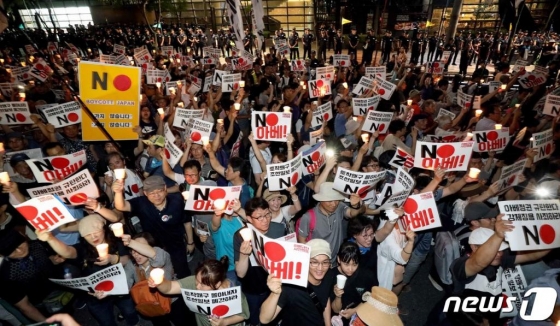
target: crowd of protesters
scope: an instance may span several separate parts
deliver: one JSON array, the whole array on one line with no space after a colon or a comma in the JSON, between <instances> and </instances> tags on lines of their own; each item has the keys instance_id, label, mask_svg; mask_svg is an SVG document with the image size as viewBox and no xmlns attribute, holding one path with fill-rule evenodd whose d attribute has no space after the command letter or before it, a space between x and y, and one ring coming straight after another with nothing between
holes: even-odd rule
<instances>
[{"instance_id":1,"label":"crowd of protesters","mask_svg":"<svg viewBox=\"0 0 560 326\"><path fill-rule=\"evenodd\" d=\"M86 26L71 27L58 33L7 31L1 34L2 59L0 66L1 102L28 102L34 124L2 125L3 156L16 152L2 167L11 173L0 198L0 321L21 326L18 316L34 322L45 321L52 313L47 304L67 293L48 278L82 277L121 263L125 268L129 288L146 278L151 289L172 298L170 313L153 318L140 313L130 295L111 296L101 291L72 291L74 308L86 307L99 325L116 325L118 317L131 326L150 322L156 325L402 325L399 315L406 315L414 308L398 304L398 294L416 290L411 283L436 242L445 237L460 239L458 256L453 261L437 260L430 274L430 281L445 297L433 307L428 320L413 325L530 325L518 317L508 320L495 311L442 312L446 297L502 297L502 272L509 268L521 268L529 286L548 286L560 291L558 250L511 251L505 239L514 226L497 209L497 202L540 199L559 199L560 182L560 128L556 117L542 113L546 95L559 95L557 35L519 33L508 50L505 35L460 34L444 45L444 37L419 33L394 39L390 30L377 41L373 30L360 42L354 29L346 40L333 26L320 28L318 35L307 29L301 37L294 29L288 36L281 29L275 34L271 49L255 49L252 36L243 42L246 50L255 53L252 69L240 71L245 86L228 94L214 86L189 93L191 79L212 76L215 70L232 70L231 57L237 41L230 30L212 31L190 26L168 26L153 32L143 26ZM152 54L154 69L169 71L172 81L186 80L167 96L164 85L149 85L142 79L139 125L134 128L139 141L83 142L79 123L58 129L41 118L39 106L73 101L80 90L76 63L68 59L68 50L83 61L94 61L102 54L112 54L115 44L124 45L132 61L135 48L145 47ZM464 171L411 168L406 172L416 181L410 195L431 192L435 196L442 227L425 231L401 230L397 219L405 214L401 206L382 210L375 203L384 186L395 183L396 168L389 164L398 148L414 156L417 141L430 141L436 136L492 130L499 124L510 132L510 143L504 151L473 152L468 167L481 170L477 178ZM88 200L84 206L66 206L77 221L51 231L36 231L13 206L32 198L28 190L45 184L37 181L28 164L26 151L39 148L45 158L86 151L88 168L102 195ZM252 245L239 233L249 225L270 238L278 239L294 232L298 242L310 245L308 288L285 284L254 263ZM354 114L352 90L365 75L365 68L379 63L387 66L387 80L397 86L389 100L381 99L375 110L394 113L386 135L375 132L362 137L365 118ZM322 168L284 191L269 191L266 165L285 162L312 147L310 134L321 127L327 148L336 153L326 159ZM242 313L225 318L190 312L181 296L181 289L210 291L242 286ZM185 210L185 200L181 194L192 186L241 186L241 193L230 215L221 209L203 213ZM281 112L287 105L292 115L292 128L286 142L256 141L251 129L251 113L255 111ZM373 196L347 195L332 188L339 168L360 172L386 172L386 177L369 190ZM193 143L173 122L177 107L204 111L202 119L215 124L208 144ZM336 67L331 95L310 99L307 87L319 68L333 64L326 50L352 55L350 67ZM41 59L66 73L53 73L44 81L29 79L18 83L11 74L14 68L32 65ZM516 185L501 192L497 182L503 169L522 159L528 159ZM532 134L551 129L553 149L547 158L534 162L538 153L530 147ZM442 60L443 51L452 51L445 68L459 61L461 73L453 76L435 75L422 64ZM547 71L546 82L531 88L523 88L518 81L533 62ZM176 137L172 141L185 152L179 164L171 167L165 154L165 123ZM326 102L332 102L332 119L312 128L313 111ZM218 65L202 65L205 46L220 48L223 57ZM177 53L191 57L192 64L182 65L159 50L161 46L173 46ZM480 97L480 112L459 104L458 93ZM289 60L299 58L300 37L306 70L294 73ZM551 317L538 325L555 325L560 317L560 297ZM164 282L157 283L149 277L153 268L165 269ZM125 225L124 236L116 237L108 226L119 221ZM528 52L534 60L514 72L509 68L518 59L528 59ZM188 267L196 251L205 257L195 270ZM284 38L291 49L290 57L275 50ZM95 247L106 242L110 254L100 258ZM441 109L454 113L455 119L438 118ZM126 168L126 179L116 179L114 170ZM197 220L209 226L206 234L197 231ZM469 64L477 65L471 78L464 78ZM37 45L37 50L24 49L28 37ZM347 276L343 289L337 286L337 275ZM504 86L490 91L487 83L493 80ZM74 326L68 317L49 318ZM359 97L372 97L377 94L371 89ZM58 48L49 48L49 42L57 42ZM135 192L125 191L134 184Z\"/></svg>"}]
</instances>

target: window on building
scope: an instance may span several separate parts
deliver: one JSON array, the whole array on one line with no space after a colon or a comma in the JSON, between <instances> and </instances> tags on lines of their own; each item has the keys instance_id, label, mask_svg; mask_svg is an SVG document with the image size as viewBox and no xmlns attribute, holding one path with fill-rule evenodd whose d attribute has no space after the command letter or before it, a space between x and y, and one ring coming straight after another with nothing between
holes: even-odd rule
<instances>
[{"instance_id":1,"label":"window on building","mask_svg":"<svg viewBox=\"0 0 560 326\"><path fill-rule=\"evenodd\" d=\"M52 11L54 20L57 28L61 28L66 29L69 25L73 25L77 24L82 25L86 25L89 23L93 23L93 21L89 7L85 6L79 7L66 7L54 8ZM31 10L23 9L19 10L26 28L38 28L35 18L35 14L38 13L42 19L41 24L45 23L47 28L51 28L53 27L48 10L49 9L44 8L40 9L29 9ZM42 27L45 28L44 24Z\"/></svg>"}]
</instances>

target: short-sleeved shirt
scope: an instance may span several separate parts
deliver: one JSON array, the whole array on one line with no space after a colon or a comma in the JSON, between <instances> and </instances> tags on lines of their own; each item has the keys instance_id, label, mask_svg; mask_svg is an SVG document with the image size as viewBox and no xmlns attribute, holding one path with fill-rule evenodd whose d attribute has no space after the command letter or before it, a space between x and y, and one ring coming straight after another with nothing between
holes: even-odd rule
<instances>
[{"instance_id":1,"label":"short-sleeved shirt","mask_svg":"<svg viewBox=\"0 0 560 326\"><path fill-rule=\"evenodd\" d=\"M87 243L85 239L81 238L82 240L78 243L72 246L76 249L77 255L78 255L76 260L80 262L84 262L82 272L82 276L87 276L102 270L111 266L111 264L101 266L93 264L97 261L98 255L96 254L95 257L88 255L88 252L96 252L95 248L89 248L92 246ZM119 239L114 246L109 245L108 254L113 255L125 256L129 255L129 251Z\"/></svg>"},{"instance_id":2,"label":"short-sleeved shirt","mask_svg":"<svg viewBox=\"0 0 560 326\"><path fill-rule=\"evenodd\" d=\"M184 208L184 201L180 194L177 193L167 194L167 199L165 207L160 211L150 202L146 196L137 197L128 201L131 207L131 213L139 218L144 231L151 233L154 237L168 252L185 246L185 229L184 224L192 221L192 217L185 213Z\"/></svg>"},{"instance_id":3,"label":"short-sleeved shirt","mask_svg":"<svg viewBox=\"0 0 560 326\"><path fill-rule=\"evenodd\" d=\"M230 219L222 218L220 227L217 231L213 231L211 226L210 229L216 248L216 257L219 261L223 256L228 256L229 260L229 266L228 271L235 270L234 259L234 244L233 246L234 235L237 231L243 227L243 223L237 218L234 217Z\"/></svg>"},{"instance_id":4,"label":"short-sleeved shirt","mask_svg":"<svg viewBox=\"0 0 560 326\"><path fill-rule=\"evenodd\" d=\"M344 292L341 298L342 307L343 309L353 303L353 307L355 307L361 303L363 293L370 291L373 286L378 286L379 284L376 276L372 271L365 267L359 266L357 270L349 277L348 277L344 286ZM332 268L333 284L336 282L336 276L343 274L338 271L338 267ZM331 291L331 302L333 302L336 298L334 291Z\"/></svg>"},{"instance_id":5,"label":"short-sleeved shirt","mask_svg":"<svg viewBox=\"0 0 560 326\"><path fill-rule=\"evenodd\" d=\"M263 173L263 172L256 156L254 153L253 148L251 148L249 153L250 163L253 173ZM261 153L266 163L266 164L270 164L272 161L272 155L268 146L265 150L261 150Z\"/></svg>"}]
</instances>

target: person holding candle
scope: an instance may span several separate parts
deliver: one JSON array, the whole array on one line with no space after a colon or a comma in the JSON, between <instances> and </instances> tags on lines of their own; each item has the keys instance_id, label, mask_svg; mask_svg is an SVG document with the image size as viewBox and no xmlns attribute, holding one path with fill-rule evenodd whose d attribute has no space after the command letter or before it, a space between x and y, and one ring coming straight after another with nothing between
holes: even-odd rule
<instances>
[{"instance_id":1,"label":"person holding candle","mask_svg":"<svg viewBox=\"0 0 560 326\"><path fill-rule=\"evenodd\" d=\"M65 244L53 236L51 232L45 230L41 231L36 231L38 239L47 243L59 255L65 259L78 259L83 261L82 275L87 276L113 265L122 264L125 268L129 261L129 254L122 242L115 238L112 231L108 227L105 220L100 216L96 214L86 216L79 221L79 232L82 238L79 244L71 246ZM139 318L134 307L134 303L129 295L115 296L109 296L103 291L96 291L90 294L87 301L88 310L100 325L117 326L115 316L111 313L114 309L114 305L118 307L126 322L130 326L138 325ZM100 249L95 248L102 245L107 246L107 254L100 257Z\"/></svg>"},{"instance_id":2,"label":"person holding candle","mask_svg":"<svg viewBox=\"0 0 560 326\"><path fill-rule=\"evenodd\" d=\"M162 165L163 163L161 159L164 154L165 142L165 138L159 134L154 136L150 137L150 139L141 141L148 146L147 151L149 157L144 168L144 177L154 176L158 176L162 177L166 185L168 192L173 193L178 192L179 188L175 181L165 176Z\"/></svg>"},{"instance_id":3,"label":"person holding candle","mask_svg":"<svg viewBox=\"0 0 560 326\"><path fill-rule=\"evenodd\" d=\"M500 105L484 105L483 108L482 118L476 123L475 131L482 131L495 130L495 125L500 123L502 119L502 113Z\"/></svg>"},{"instance_id":4,"label":"person holding candle","mask_svg":"<svg viewBox=\"0 0 560 326\"><path fill-rule=\"evenodd\" d=\"M143 185L141 180L134 170L126 168L124 156L118 152L113 152L107 156L105 160L111 172L106 173L104 177L104 190L108 197L110 202L112 202L114 197L111 187L114 180L117 180L116 175L116 170L121 169L125 171L124 188L125 186L125 199L128 200L143 195L142 189Z\"/></svg>"}]
</instances>

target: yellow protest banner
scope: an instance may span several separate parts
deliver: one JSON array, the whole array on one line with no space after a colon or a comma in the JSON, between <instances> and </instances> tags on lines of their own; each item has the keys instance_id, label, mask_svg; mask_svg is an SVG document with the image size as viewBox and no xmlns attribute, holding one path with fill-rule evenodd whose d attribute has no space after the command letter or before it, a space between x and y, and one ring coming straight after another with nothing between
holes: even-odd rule
<instances>
[{"instance_id":1,"label":"yellow protest banner","mask_svg":"<svg viewBox=\"0 0 560 326\"><path fill-rule=\"evenodd\" d=\"M138 139L138 135L132 131L133 127L139 124L139 99L141 84L141 69L137 67L132 67L81 61L79 65L79 75L80 97L109 133L116 140L133 140ZM87 114L82 115L82 140L87 141L103 141L108 140Z\"/></svg>"}]
</instances>

